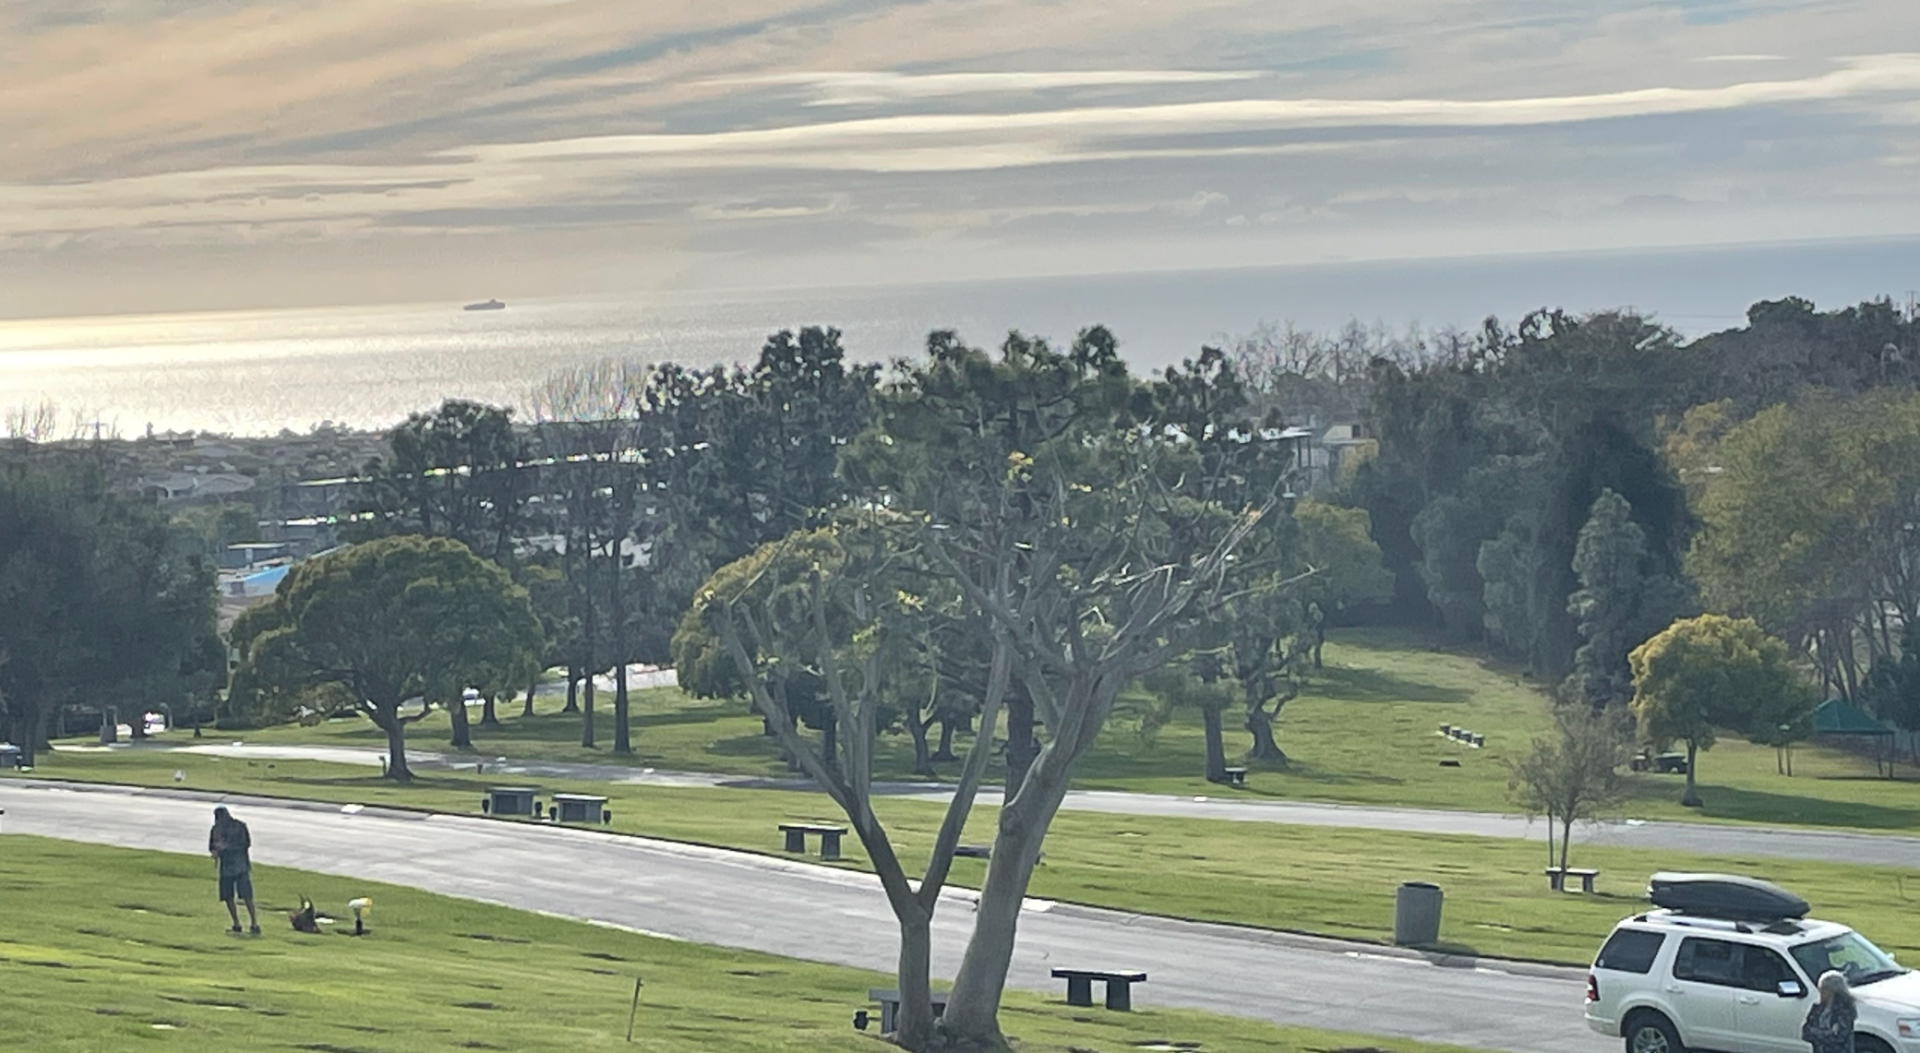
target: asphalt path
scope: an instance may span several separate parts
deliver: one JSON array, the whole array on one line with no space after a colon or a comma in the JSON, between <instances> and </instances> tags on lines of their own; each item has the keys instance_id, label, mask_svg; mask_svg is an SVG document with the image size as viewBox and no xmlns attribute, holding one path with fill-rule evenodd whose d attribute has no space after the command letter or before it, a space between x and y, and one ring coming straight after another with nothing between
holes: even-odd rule
<instances>
[{"instance_id":1,"label":"asphalt path","mask_svg":"<svg viewBox=\"0 0 1920 1053\"><path fill-rule=\"evenodd\" d=\"M1543 824L1518 815L1379 807L1248 798L1222 788L1221 795L1183 796L1107 791L1071 791L1062 807L1066 809L1101 813L1515 838L1544 838ZM1624 819L1575 825L1575 842L1647 849L1749 857L1767 857L1920 868L1920 838L1802 828ZM409 751L408 762L418 770L471 770L478 764L504 777L568 779L634 785L744 788L813 791L817 788L804 779L771 779L707 773L672 772L605 764L545 762ZM200 743L196 745L153 747L216 755L265 759L299 759L379 766L385 751L355 747ZM952 796L952 787L926 783L877 784L874 791L894 797L945 803ZM978 801L993 806L1001 801L998 790L983 790Z\"/></svg>"},{"instance_id":2,"label":"asphalt path","mask_svg":"<svg viewBox=\"0 0 1920 1053\"><path fill-rule=\"evenodd\" d=\"M761 856L596 832L474 818L112 786L79 786L0 781L4 832L202 855L211 800L226 800L251 827L257 862L394 883L442 894L567 916L669 937L890 972L898 952L893 921L876 881L867 875ZM1033 901L1027 902L1009 984L1059 995L1050 967L1142 968L1151 978L1134 996L1140 1005L1190 1008L1290 1024L1523 1053L1599 1053L1616 1045L1588 1031L1580 1018L1584 972L1565 968L1428 956L1387 948ZM950 889L935 918L933 963L936 976L952 978L972 924L971 892ZM864 990L848 990L849 1009L864 1000ZM266 889L267 899L289 899L291 890ZM207 925L223 924L210 908Z\"/></svg>"}]
</instances>

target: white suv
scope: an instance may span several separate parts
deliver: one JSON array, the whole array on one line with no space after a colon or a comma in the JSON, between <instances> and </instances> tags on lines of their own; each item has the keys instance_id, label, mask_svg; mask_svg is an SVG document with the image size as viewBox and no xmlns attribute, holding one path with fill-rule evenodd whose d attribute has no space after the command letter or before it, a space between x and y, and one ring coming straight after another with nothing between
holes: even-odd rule
<instances>
[{"instance_id":1,"label":"white suv","mask_svg":"<svg viewBox=\"0 0 1920 1053\"><path fill-rule=\"evenodd\" d=\"M1800 1037L1801 1026L1814 1001L1814 983L1823 972L1836 969L1848 976L1858 1005L1855 1053L1920 1053L1920 973L1910 972L1847 926L1815 920L1736 921L1654 910L1620 921L1594 961L1588 980L1585 1017L1590 1027L1607 1036L1624 1037L1626 1053L1681 1053L1685 1050L1711 1050L1720 1053L1804 1053L1809 1047Z\"/></svg>"}]
</instances>

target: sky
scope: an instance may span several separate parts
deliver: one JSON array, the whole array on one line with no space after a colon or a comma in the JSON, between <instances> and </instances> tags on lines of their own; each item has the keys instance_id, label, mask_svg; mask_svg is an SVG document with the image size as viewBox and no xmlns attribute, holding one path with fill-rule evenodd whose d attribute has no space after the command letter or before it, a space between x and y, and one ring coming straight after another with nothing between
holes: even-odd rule
<instances>
[{"instance_id":1,"label":"sky","mask_svg":"<svg viewBox=\"0 0 1920 1053\"><path fill-rule=\"evenodd\" d=\"M1920 236L1920 8L1911 0L344 0L0 0L0 316L18 317L691 289L816 286L1561 252Z\"/></svg>"}]
</instances>

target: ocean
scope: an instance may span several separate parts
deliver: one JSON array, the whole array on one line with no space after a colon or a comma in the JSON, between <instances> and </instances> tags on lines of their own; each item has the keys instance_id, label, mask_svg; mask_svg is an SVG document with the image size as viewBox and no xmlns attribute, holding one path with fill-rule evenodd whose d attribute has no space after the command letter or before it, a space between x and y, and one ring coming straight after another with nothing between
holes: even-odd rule
<instances>
[{"instance_id":1,"label":"ocean","mask_svg":"<svg viewBox=\"0 0 1920 1053\"><path fill-rule=\"evenodd\" d=\"M1112 328L1136 368L1157 368L1270 322L1333 330L1353 319L1390 327L1475 327L1489 314L1512 322L1529 309L1551 305L1579 312L1631 306L1691 336L1740 324L1753 301L1797 294L1828 309L1886 295L1904 303L1920 282L1920 238L1681 251L1337 264L860 288L643 294L618 298L515 300L510 290L475 290L507 300L506 311L469 312L445 303L0 322L0 411L51 403L62 417L131 438L150 430L267 434L331 424L383 428L453 396L522 408L542 380L563 369L610 358L707 364L751 360L770 331L816 324L838 326L854 359L882 361L917 352L930 329L953 328L974 343L992 346L1012 327L1063 342L1096 321Z\"/></svg>"}]
</instances>

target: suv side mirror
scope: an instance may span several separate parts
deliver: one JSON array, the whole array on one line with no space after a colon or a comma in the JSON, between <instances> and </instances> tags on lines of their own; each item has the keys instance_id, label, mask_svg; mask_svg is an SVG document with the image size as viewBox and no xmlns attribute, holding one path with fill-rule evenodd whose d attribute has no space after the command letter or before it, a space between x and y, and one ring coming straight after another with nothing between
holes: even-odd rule
<instances>
[{"instance_id":1,"label":"suv side mirror","mask_svg":"<svg viewBox=\"0 0 1920 1053\"><path fill-rule=\"evenodd\" d=\"M1779 981L1777 988L1778 995L1783 998L1796 999L1803 997L1806 993L1804 986L1797 980L1788 979Z\"/></svg>"}]
</instances>

